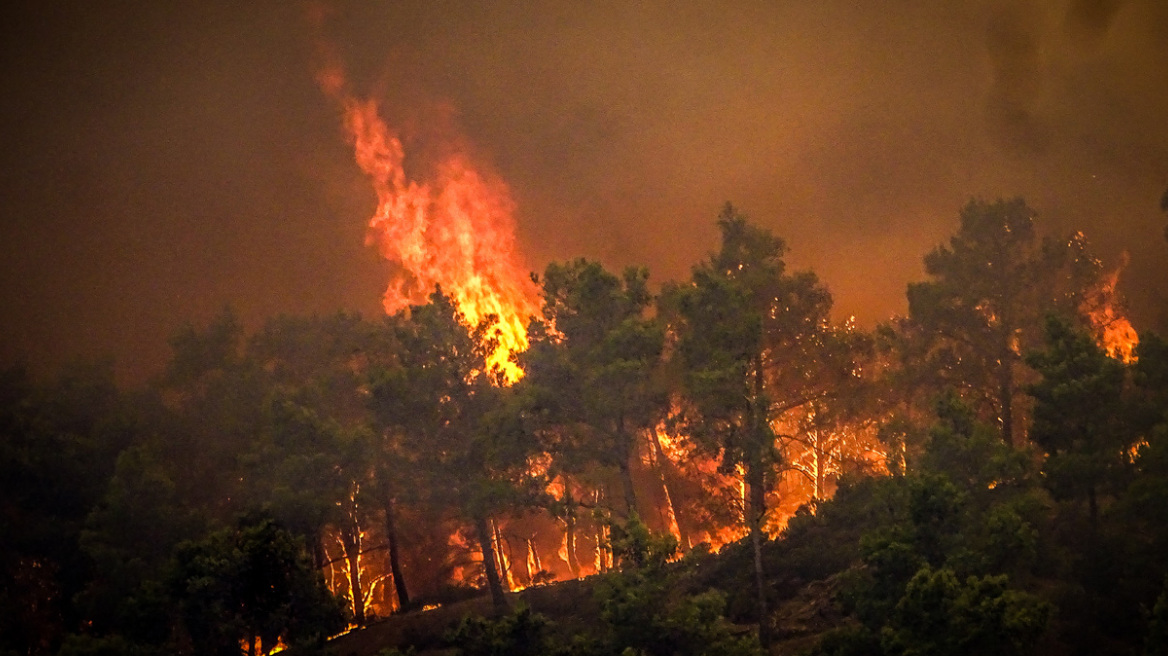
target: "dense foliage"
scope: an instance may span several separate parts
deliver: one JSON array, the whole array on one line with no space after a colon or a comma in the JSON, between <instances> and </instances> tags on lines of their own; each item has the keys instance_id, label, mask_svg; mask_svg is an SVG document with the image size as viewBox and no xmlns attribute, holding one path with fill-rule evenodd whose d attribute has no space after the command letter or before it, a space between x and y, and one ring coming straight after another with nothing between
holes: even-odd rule
<instances>
[{"instance_id":1,"label":"dense foliage","mask_svg":"<svg viewBox=\"0 0 1168 656\"><path fill-rule=\"evenodd\" d=\"M340 632L388 615L490 593L495 613L452 625L441 643L464 654L667 655L791 653L839 654L1158 654L1168 649L1168 355L1168 344L1147 332L1130 361L1107 351L1098 317L1103 270L1082 236L1042 237L1024 201L967 204L955 236L924 259L928 279L909 287L909 313L870 332L830 321L831 294L813 273L787 270L786 243L727 205L718 220L722 243L683 280L653 295L644 268L613 274L592 260L553 263L540 278L543 314L529 325L530 349L514 356L527 375L510 386L488 362L498 340L494 316L473 327L441 288L426 303L374 322L351 315L274 318L249 335L229 310L205 327L180 330L167 369L142 389L119 390L108 363L73 367L52 381L36 381L16 367L0 374L0 654L259 654L286 647L312 650ZM511 590L591 574L579 612L568 617L515 603Z\"/></svg>"}]
</instances>

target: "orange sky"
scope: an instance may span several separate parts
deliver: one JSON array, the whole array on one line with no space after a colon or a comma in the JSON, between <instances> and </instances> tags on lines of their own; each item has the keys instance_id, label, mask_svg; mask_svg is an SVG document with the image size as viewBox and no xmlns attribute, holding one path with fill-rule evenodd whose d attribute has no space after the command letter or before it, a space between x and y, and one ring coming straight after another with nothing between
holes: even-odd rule
<instances>
[{"instance_id":1,"label":"orange sky","mask_svg":"<svg viewBox=\"0 0 1168 656\"><path fill-rule=\"evenodd\" d=\"M656 282L681 276L716 243L713 218L727 199L787 240L795 267L815 269L836 297L837 315L855 314L867 325L904 309L904 284L921 276L922 255L954 231L959 207L970 197L1025 196L1048 231L1083 230L1107 260L1129 250L1128 291L1142 326L1164 325L1166 256L1159 199L1168 185L1168 6L1157 0L1047 1L1022 9L1003 1L952 3L916 0L859 8L852 2L491 2L351 2L334 2L326 33L348 65L355 89L376 96L420 168L456 141L510 184L526 264L537 271L549 261L585 255L615 266L646 264ZM314 85L312 37L302 4L180 0L175 2L20 3L3 9L0 152L0 358L50 369L77 356L114 355L125 378L139 379L162 365L168 336L185 321L203 322L228 303L252 326L272 315L353 309L377 315L386 277L385 265L363 239L375 199L344 141L337 108Z\"/></svg>"}]
</instances>

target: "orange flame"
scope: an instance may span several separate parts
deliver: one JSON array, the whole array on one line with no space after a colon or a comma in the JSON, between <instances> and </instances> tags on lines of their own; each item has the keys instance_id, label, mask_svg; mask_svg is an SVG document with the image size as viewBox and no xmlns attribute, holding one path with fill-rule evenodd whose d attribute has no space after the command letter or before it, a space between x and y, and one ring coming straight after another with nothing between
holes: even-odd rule
<instances>
[{"instance_id":1,"label":"orange flame","mask_svg":"<svg viewBox=\"0 0 1168 656\"><path fill-rule=\"evenodd\" d=\"M1105 349L1109 356L1126 363L1134 362L1136 358L1135 351L1139 341L1138 334L1129 320L1123 313L1117 288L1120 275L1128 262L1128 256L1125 251L1120 265L1113 271L1103 277L1099 284L1083 302L1081 309L1086 315L1095 332L1098 344Z\"/></svg>"},{"instance_id":2,"label":"orange flame","mask_svg":"<svg viewBox=\"0 0 1168 656\"><path fill-rule=\"evenodd\" d=\"M371 182L378 204L368 223L367 243L394 265L382 304L390 315L424 300L436 285L452 297L471 326L494 315L499 343L487 364L501 369L507 381L516 381L523 373L509 356L527 348L526 320L537 311L536 290L520 263L516 245L514 203L506 183L477 165L466 151L453 146L425 175L418 175L398 133L383 120L377 101L352 94L343 68L325 45L318 43L325 62L315 77L323 92L338 103L356 164ZM664 528L680 539L684 523L687 541L707 542L716 550L743 537L747 531L740 520L721 526L718 519L688 519L685 502L703 488L729 499L741 518L747 500L742 472L722 474L716 457L696 451L685 436L657 427L657 449L644 466L662 465L658 457L670 463L685 484L675 489L659 469ZM571 545L565 530L557 553L565 566L574 560L579 576L604 571L613 566L607 526L583 517ZM513 578L512 566L525 563L529 583L541 565L534 538L528 538L524 555L509 553L497 524L492 523L493 540L504 581L514 591L527 585ZM1131 324L1115 314L1113 302L1116 273L1104 290L1100 330L1116 335ZM384 591L388 575L370 576L360 558L356 561L361 577L366 611L393 611L391 600L383 610L373 606L379 584ZM351 583L346 559L330 557L331 588L341 592ZM551 462L544 453L528 462L528 473L533 479L548 476ZM446 538L453 551L468 553L478 550L460 530ZM546 493L562 501L571 483L559 475L546 483ZM455 566L450 579L462 583L477 575L476 563ZM600 489L596 489L589 505L603 508ZM323 20L324 6L312 6L314 22ZM782 526L771 523L772 536ZM548 555L556 547L545 541Z\"/></svg>"},{"instance_id":3,"label":"orange flame","mask_svg":"<svg viewBox=\"0 0 1168 656\"><path fill-rule=\"evenodd\" d=\"M476 167L466 153L456 152L443 158L428 181L409 179L404 168L406 156L400 139L381 118L376 100L360 100L346 92L344 72L335 63L320 70L316 79L324 92L339 102L344 112L344 126L355 151L355 161L371 182L377 197L377 209L370 220L366 243L377 246L382 256L397 266L382 301L388 314L422 302L437 285L455 301L471 327L493 315L498 346L488 360L488 366L501 368L507 381L515 382L523 373L509 356L527 348L526 322L536 311L535 288L519 263L515 237L514 204L506 184Z\"/></svg>"}]
</instances>

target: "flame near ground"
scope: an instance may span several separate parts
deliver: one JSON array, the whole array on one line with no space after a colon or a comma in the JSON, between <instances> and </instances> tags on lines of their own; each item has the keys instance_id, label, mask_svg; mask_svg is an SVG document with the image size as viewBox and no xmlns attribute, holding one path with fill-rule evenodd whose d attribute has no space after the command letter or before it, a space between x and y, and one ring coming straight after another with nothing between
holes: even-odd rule
<instances>
[{"instance_id":1,"label":"flame near ground","mask_svg":"<svg viewBox=\"0 0 1168 656\"><path fill-rule=\"evenodd\" d=\"M527 348L526 323L537 311L536 292L516 250L515 206L506 184L473 161L468 153L454 147L422 176L413 175L401 137L380 116L378 102L350 94L342 69L334 63L317 74L321 88L338 103L357 164L370 181L378 204L368 224L367 240L394 268L383 300L385 311L391 314L424 301L437 285L450 295L471 325L494 316L499 343L488 364L500 368L508 382L518 381L523 372L509 357ZM633 465L641 515L653 530L674 535L683 550L705 542L715 550L744 536L741 519L747 493L741 475L720 473L716 460L691 452L685 438L660 428L643 437ZM598 515L583 511L569 519L535 512L516 517L493 518L490 524L502 580L510 590L607 571L612 564L606 525ZM765 529L776 536L801 504L831 496L837 477L847 468L882 469L885 454L870 427L817 427L804 442L788 444L790 466L767 495L772 512ZM337 536L326 537L330 587L353 602L352 587L361 586L360 603L366 616L387 615L401 606L393 594L380 534L366 527L358 527L359 541L373 545L348 559ZM476 545L455 522L419 530L434 548L414 571L428 571L448 584L483 587L482 556L475 558ZM1115 290L1118 271L1107 277L1084 308L1110 355L1130 362L1136 342L1135 332L1118 307ZM600 473L587 482L554 477L546 491L561 502L568 498L582 508L599 509L606 505L606 490L613 484ZM814 418L800 416L775 420L794 424Z\"/></svg>"}]
</instances>

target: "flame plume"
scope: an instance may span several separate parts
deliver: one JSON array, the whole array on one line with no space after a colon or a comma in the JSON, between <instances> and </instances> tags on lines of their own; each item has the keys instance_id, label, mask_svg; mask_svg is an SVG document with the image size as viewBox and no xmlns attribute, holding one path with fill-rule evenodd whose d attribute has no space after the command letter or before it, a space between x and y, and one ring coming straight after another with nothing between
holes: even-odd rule
<instances>
[{"instance_id":1,"label":"flame plume","mask_svg":"<svg viewBox=\"0 0 1168 656\"><path fill-rule=\"evenodd\" d=\"M1097 343L1106 351L1109 356L1125 363L1133 363L1136 359L1136 349L1139 343L1138 333L1124 313L1118 288L1119 278L1128 263L1128 255L1125 251L1118 267L1109 273L1105 274L1094 289L1087 295L1080 308L1086 315L1096 335Z\"/></svg>"},{"instance_id":2,"label":"flame plume","mask_svg":"<svg viewBox=\"0 0 1168 656\"><path fill-rule=\"evenodd\" d=\"M406 156L401 140L380 117L376 100L361 100L346 92L344 73L334 64L316 75L321 88L342 105L345 131L354 147L356 163L369 178L377 197L377 208L369 223L366 244L376 246L384 258L397 265L382 302L388 314L425 301L436 285L451 296L472 327L490 316L495 316L498 344L487 365L501 368L507 381L516 381L523 373L510 359L510 354L527 349L526 322L537 311L534 286L520 265L515 240L514 204L506 184L476 167L467 153L459 152L444 157L428 180L411 180L404 167Z\"/></svg>"}]
</instances>

